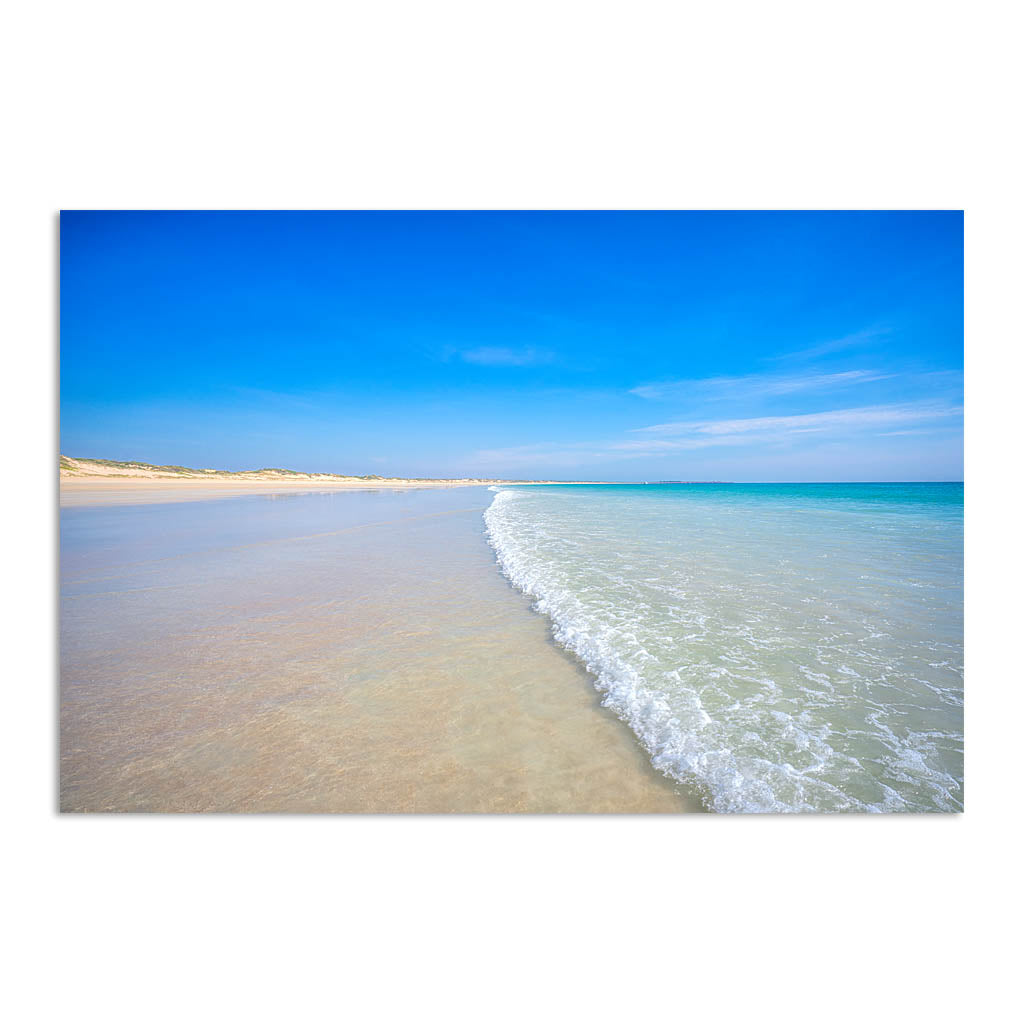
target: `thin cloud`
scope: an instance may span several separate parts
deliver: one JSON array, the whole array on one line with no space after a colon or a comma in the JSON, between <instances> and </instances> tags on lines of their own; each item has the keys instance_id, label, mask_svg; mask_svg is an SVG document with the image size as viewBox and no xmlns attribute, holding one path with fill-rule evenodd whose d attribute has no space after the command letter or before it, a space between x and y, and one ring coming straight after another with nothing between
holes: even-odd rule
<instances>
[{"instance_id":1,"label":"thin cloud","mask_svg":"<svg viewBox=\"0 0 1024 1024\"><path fill-rule=\"evenodd\" d=\"M552 467L577 465L585 461L595 461L614 457L618 455L609 442L543 442L535 444L477 451L467 460L467 464L484 468L483 472L488 473L497 467L547 466Z\"/></svg>"},{"instance_id":2,"label":"thin cloud","mask_svg":"<svg viewBox=\"0 0 1024 1024\"><path fill-rule=\"evenodd\" d=\"M920 402L839 409L798 415L667 423L637 429L631 433L650 436L582 442L544 442L531 445L478 451L472 458L472 464L492 467L569 466L633 457L661 457L708 448L735 447L773 447L786 446L796 440L818 436L833 439L867 431L877 435L888 427L892 436L945 429L938 421L954 420L958 426L963 410L962 405L934 402ZM906 429L907 425L933 423L932 428Z\"/></svg>"},{"instance_id":3,"label":"thin cloud","mask_svg":"<svg viewBox=\"0 0 1024 1024\"><path fill-rule=\"evenodd\" d=\"M823 342L814 346L770 358L777 360L802 360L811 359L867 344L878 338L883 337L892 333L892 328L884 325L879 325Z\"/></svg>"},{"instance_id":4,"label":"thin cloud","mask_svg":"<svg viewBox=\"0 0 1024 1024\"><path fill-rule=\"evenodd\" d=\"M859 369L834 373L776 374L758 374L739 376L681 380L644 385L631 389L630 393L650 400L677 400L685 398L698 398L714 400L747 399L763 396L775 396L815 390L828 390L886 379L889 375L870 370Z\"/></svg>"},{"instance_id":5,"label":"thin cloud","mask_svg":"<svg viewBox=\"0 0 1024 1024\"><path fill-rule=\"evenodd\" d=\"M463 361L474 365L506 367L521 367L545 364L553 361L554 355L549 351L530 347L524 348L496 347L485 346L460 352L460 356Z\"/></svg>"},{"instance_id":6,"label":"thin cloud","mask_svg":"<svg viewBox=\"0 0 1024 1024\"><path fill-rule=\"evenodd\" d=\"M921 402L851 408L797 415L720 420L663 423L637 429L632 432L671 435L693 434L732 435L771 432L799 432L896 425L911 422L948 418L962 414L962 406L931 402Z\"/></svg>"}]
</instances>

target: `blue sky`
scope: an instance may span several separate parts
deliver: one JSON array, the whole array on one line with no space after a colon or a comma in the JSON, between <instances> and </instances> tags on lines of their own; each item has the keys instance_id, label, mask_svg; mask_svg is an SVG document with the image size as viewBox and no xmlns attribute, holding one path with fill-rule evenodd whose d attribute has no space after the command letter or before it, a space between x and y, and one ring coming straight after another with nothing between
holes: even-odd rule
<instances>
[{"instance_id":1,"label":"blue sky","mask_svg":"<svg viewBox=\"0 0 1024 1024\"><path fill-rule=\"evenodd\" d=\"M877 480L962 479L963 223L960 212L180 213L65 212L61 216L61 450L64 454L232 469L271 467L378 475L487 475L573 479Z\"/></svg>"}]
</instances>

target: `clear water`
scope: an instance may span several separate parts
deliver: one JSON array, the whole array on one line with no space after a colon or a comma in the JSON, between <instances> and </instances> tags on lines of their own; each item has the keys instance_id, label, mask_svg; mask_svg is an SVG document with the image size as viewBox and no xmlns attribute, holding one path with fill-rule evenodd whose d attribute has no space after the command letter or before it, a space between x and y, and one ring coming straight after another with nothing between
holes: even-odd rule
<instances>
[{"instance_id":1,"label":"clear water","mask_svg":"<svg viewBox=\"0 0 1024 1024\"><path fill-rule=\"evenodd\" d=\"M493 497L484 487L412 491L292 493L170 503L81 506L61 510L61 807L67 811L424 812L678 812L694 808L694 801L653 770L630 733L601 708L586 674L550 644L546 625L494 570L481 516Z\"/></svg>"},{"instance_id":2,"label":"clear water","mask_svg":"<svg viewBox=\"0 0 1024 1024\"><path fill-rule=\"evenodd\" d=\"M485 515L489 538L504 572L551 619L556 640L578 656L595 676L605 704L632 728L660 772L696 788L709 809L725 812L956 811L963 809L963 485L940 484L640 485L569 486L499 489Z\"/></svg>"}]
</instances>

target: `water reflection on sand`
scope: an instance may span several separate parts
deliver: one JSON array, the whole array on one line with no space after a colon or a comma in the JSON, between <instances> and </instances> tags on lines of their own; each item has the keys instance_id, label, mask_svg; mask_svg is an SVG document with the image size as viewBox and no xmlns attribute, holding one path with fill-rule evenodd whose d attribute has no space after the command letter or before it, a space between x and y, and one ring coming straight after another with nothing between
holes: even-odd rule
<instances>
[{"instance_id":1,"label":"water reflection on sand","mask_svg":"<svg viewBox=\"0 0 1024 1024\"><path fill-rule=\"evenodd\" d=\"M547 623L500 577L483 536L482 511L492 497L485 488L441 490L288 493L168 504L63 508L61 515L61 807L67 810L238 811L680 811L694 803L652 770L627 728L601 707L587 674L549 641Z\"/></svg>"}]
</instances>

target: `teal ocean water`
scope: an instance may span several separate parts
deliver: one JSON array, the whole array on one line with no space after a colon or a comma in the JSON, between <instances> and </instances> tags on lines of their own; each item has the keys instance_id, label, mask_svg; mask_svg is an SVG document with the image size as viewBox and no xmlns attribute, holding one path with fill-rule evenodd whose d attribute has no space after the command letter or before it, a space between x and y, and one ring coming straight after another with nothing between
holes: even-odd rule
<instances>
[{"instance_id":1,"label":"teal ocean water","mask_svg":"<svg viewBox=\"0 0 1024 1024\"><path fill-rule=\"evenodd\" d=\"M488 536L503 571L550 618L556 640L582 660L594 676L605 704L630 726L658 770L696 790L710 810L725 812L837 812L959 811L963 808L963 485L958 483L914 484L669 484L499 488L485 514Z\"/></svg>"}]
</instances>

